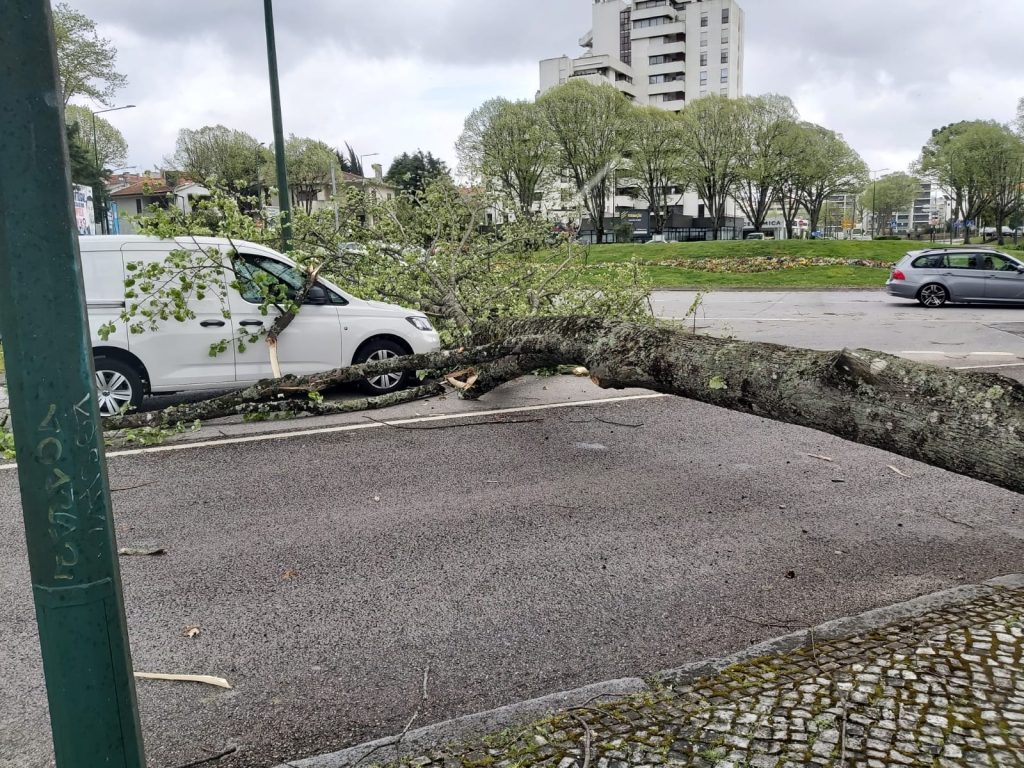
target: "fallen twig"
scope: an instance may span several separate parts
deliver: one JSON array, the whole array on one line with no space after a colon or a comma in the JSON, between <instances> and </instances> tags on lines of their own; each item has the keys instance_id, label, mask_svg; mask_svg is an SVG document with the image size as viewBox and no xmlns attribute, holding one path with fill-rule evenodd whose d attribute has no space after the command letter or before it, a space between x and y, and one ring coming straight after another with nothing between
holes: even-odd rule
<instances>
[{"instance_id":1,"label":"fallen twig","mask_svg":"<svg viewBox=\"0 0 1024 768\"><path fill-rule=\"evenodd\" d=\"M160 556L166 554L166 550L162 547L141 548L135 547L126 547L118 549L118 554L122 556Z\"/></svg>"},{"instance_id":2,"label":"fallen twig","mask_svg":"<svg viewBox=\"0 0 1024 768\"><path fill-rule=\"evenodd\" d=\"M589 768L591 757L591 733L589 724L582 718L570 712L566 713L579 723L583 727L584 733L584 757L583 768Z\"/></svg>"},{"instance_id":3,"label":"fallen twig","mask_svg":"<svg viewBox=\"0 0 1024 768\"><path fill-rule=\"evenodd\" d=\"M395 738L389 741L379 744L366 752L357 760L353 763L351 768L356 768L367 758L382 748L392 746L397 749L409 731L414 722L418 719L421 709L427 698L427 690L430 668L429 663L424 671L422 683L421 696L415 710L403 729Z\"/></svg>"},{"instance_id":4,"label":"fallen twig","mask_svg":"<svg viewBox=\"0 0 1024 768\"><path fill-rule=\"evenodd\" d=\"M808 453L807 456L813 458L819 459L828 462L834 462L834 459L830 457L816 454Z\"/></svg>"},{"instance_id":5,"label":"fallen twig","mask_svg":"<svg viewBox=\"0 0 1024 768\"><path fill-rule=\"evenodd\" d=\"M937 516L953 524L962 526L972 530L976 528L974 525L955 519L944 514L938 511L932 512Z\"/></svg>"},{"instance_id":6,"label":"fallen twig","mask_svg":"<svg viewBox=\"0 0 1024 768\"><path fill-rule=\"evenodd\" d=\"M238 748L235 745L222 751L205 758L203 758L174 767L176 768L190 768L219 760L236 752Z\"/></svg>"},{"instance_id":7,"label":"fallen twig","mask_svg":"<svg viewBox=\"0 0 1024 768\"><path fill-rule=\"evenodd\" d=\"M893 465L887 465L889 469L899 476L907 478L911 477L910 475L904 472L895 466Z\"/></svg>"},{"instance_id":8,"label":"fallen twig","mask_svg":"<svg viewBox=\"0 0 1024 768\"><path fill-rule=\"evenodd\" d=\"M128 491L153 485L156 481L155 480L139 484L125 487L117 488L111 488L109 492L114 493Z\"/></svg>"},{"instance_id":9,"label":"fallen twig","mask_svg":"<svg viewBox=\"0 0 1024 768\"><path fill-rule=\"evenodd\" d=\"M233 688L225 678L206 675L172 674L140 672L136 671L133 676L138 679L146 679L168 681L197 682L228 689Z\"/></svg>"}]
</instances>

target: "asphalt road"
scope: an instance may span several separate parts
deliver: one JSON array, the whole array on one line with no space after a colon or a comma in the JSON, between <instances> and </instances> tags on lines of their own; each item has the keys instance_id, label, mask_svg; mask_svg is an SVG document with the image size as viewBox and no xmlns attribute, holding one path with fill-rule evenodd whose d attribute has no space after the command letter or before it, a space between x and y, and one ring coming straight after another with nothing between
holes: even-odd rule
<instances>
[{"instance_id":1,"label":"asphalt road","mask_svg":"<svg viewBox=\"0 0 1024 768\"><path fill-rule=\"evenodd\" d=\"M136 670L221 675L233 683L231 692L198 684L142 681L138 687L151 767L176 766L235 744L240 750L218 766L268 766L400 731L416 706L424 670L429 664L428 698L418 725L592 682L646 673L735 650L787 631L961 583L1021 570L1023 500L1014 494L817 433L670 398L474 418L507 423L472 426L473 418L116 456L109 463L121 546L165 546L166 556L121 558ZM48 765L48 723L14 472L0 470L0 670L0 767ZM548 379L518 384L537 395Z\"/></svg>"},{"instance_id":2,"label":"asphalt road","mask_svg":"<svg viewBox=\"0 0 1024 768\"><path fill-rule=\"evenodd\" d=\"M825 350L860 347L882 351L933 364L961 368L989 369L1017 379L1024 378L1024 307L948 305L940 309L927 309L914 302L896 299L880 289L867 291L761 292L734 291L705 293L696 314L696 328L704 333ZM657 316L684 319L697 294L689 291L653 293L652 303Z\"/></svg>"}]
</instances>

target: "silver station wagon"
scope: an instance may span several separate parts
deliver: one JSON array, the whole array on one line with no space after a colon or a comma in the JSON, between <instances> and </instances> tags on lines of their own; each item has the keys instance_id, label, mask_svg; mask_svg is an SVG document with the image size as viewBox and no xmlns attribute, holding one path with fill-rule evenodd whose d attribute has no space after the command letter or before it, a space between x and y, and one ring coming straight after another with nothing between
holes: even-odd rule
<instances>
[{"instance_id":1,"label":"silver station wagon","mask_svg":"<svg viewBox=\"0 0 1024 768\"><path fill-rule=\"evenodd\" d=\"M919 301L924 307L937 308L949 302L962 303L1024 303L1024 264L1015 258L997 251L980 248L960 248L911 251L895 264L886 285L888 293L894 296Z\"/></svg>"}]
</instances>

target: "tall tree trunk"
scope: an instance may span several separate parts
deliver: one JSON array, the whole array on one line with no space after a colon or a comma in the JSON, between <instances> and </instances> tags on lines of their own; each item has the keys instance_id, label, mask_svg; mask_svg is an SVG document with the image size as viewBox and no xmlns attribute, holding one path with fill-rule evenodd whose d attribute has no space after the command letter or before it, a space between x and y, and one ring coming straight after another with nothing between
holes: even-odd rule
<instances>
[{"instance_id":1,"label":"tall tree trunk","mask_svg":"<svg viewBox=\"0 0 1024 768\"><path fill-rule=\"evenodd\" d=\"M474 338L482 347L401 358L304 377L285 377L202 403L188 403L159 413L126 415L107 420L107 427L150 426L235 414L289 410L288 398L298 401L292 410L319 412L306 393L390 371L474 367L448 376L461 382L462 396L473 398L534 369L561 364L586 365L594 382L605 388L641 387L828 433L991 483L1019 493L1024 492L1024 385L997 375L939 368L868 350L825 352L693 335L682 328L630 324L591 318L533 318L499 321L478 330ZM426 383L408 398L432 394L437 387ZM385 404L376 400L365 407Z\"/></svg>"}]
</instances>

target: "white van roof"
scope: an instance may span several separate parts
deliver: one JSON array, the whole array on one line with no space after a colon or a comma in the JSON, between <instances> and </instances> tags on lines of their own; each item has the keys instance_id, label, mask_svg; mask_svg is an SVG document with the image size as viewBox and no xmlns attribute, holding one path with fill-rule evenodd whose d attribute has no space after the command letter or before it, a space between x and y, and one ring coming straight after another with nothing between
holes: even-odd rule
<instances>
[{"instance_id":1,"label":"white van roof","mask_svg":"<svg viewBox=\"0 0 1024 768\"><path fill-rule=\"evenodd\" d=\"M221 248L242 247L280 256L278 252L266 246L244 240L230 240L226 238L199 236L181 236L171 239L165 239L152 236L138 235L92 235L79 237L79 244L81 252L110 251L117 251L133 245L164 243L173 243L178 247L185 248L195 245L206 247L212 247L216 246Z\"/></svg>"}]
</instances>

